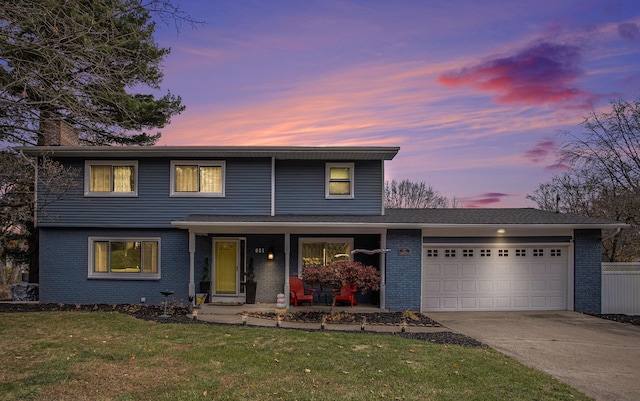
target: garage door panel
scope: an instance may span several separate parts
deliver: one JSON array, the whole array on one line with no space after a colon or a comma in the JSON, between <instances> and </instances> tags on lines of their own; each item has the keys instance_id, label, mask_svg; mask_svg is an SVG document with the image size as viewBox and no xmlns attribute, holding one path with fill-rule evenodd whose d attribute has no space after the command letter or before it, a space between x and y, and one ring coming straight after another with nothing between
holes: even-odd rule
<instances>
[{"instance_id":1,"label":"garage door panel","mask_svg":"<svg viewBox=\"0 0 640 401\"><path fill-rule=\"evenodd\" d=\"M510 292L511 290L511 281L507 280L497 280L496 283L496 290L499 292Z\"/></svg>"},{"instance_id":2,"label":"garage door panel","mask_svg":"<svg viewBox=\"0 0 640 401\"><path fill-rule=\"evenodd\" d=\"M443 305L444 309L449 310L458 310L459 308L458 298L456 297L446 297L444 298L443 299Z\"/></svg>"},{"instance_id":3,"label":"garage door panel","mask_svg":"<svg viewBox=\"0 0 640 401\"><path fill-rule=\"evenodd\" d=\"M442 281L443 285L442 287L444 292L458 292L459 290L459 283L458 281L450 280L444 280L446 281Z\"/></svg>"},{"instance_id":4,"label":"garage door panel","mask_svg":"<svg viewBox=\"0 0 640 401\"><path fill-rule=\"evenodd\" d=\"M461 305L462 309L468 309L473 310L477 309L477 301L475 297L462 297L461 300Z\"/></svg>"},{"instance_id":5,"label":"garage door panel","mask_svg":"<svg viewBox=\"0 0 640 401\"><path fill-rule=\"evenodd\" d=\"M494 299L491 297L478 297L478 308L481 309L487 310L494 309Z\"/></svg>"},{"instance_id":6,"label":"garage door panel","mask_svg":"<svg viewBox=\"0 0 640 401\"><path fill-rule=\"evenodd\" d=\"M494 290L494 282L489 280L478 280L478 290L481 292L493 292Z\"/></svg>"},{"instance_id":7,"label":"garage door panel","mask_svg":"<svg viewBox=\"0 0 640 401\"><path fill-rule=\"evenodd\" d=\"M515 280L513 284L513 289L516 291L529 291L529 287L530 283L528 280Z\"/></svg>"},{"instance_id":8,"label":"garage door panel","mask_svg":"<svg viewBox=\"0 0 640 401\"><path fill-rule=\"evenodd\" d=\"M448 264L444 265L444 275L448 277L457 277L459 273L459 265L455 264Z\"/></svg>"},{"instance_id":9,"label":"garage door panel","mask_svg":"<svg viewBox=\"0 0 640 401\"><path fill-rule=\"evenodd\" d=\"M476 283L478 283L474 280L462 280L461 283L461 291L464 292L475 292L476 290Z\"/></svg>"},{"instance_id":10,"label":"garage door panel","mask_svg":"<svg viewBox=\"0 0 640 401\"><path fill-rule=\"evenodd\" d=\"M557 245L549 246L516 245L504 246L475 247L468 245L450 247L425 246L423 277L423 310L429 311L448 310L565 310L567 305L568 249Z\"/></svg>"},{"instance_id":11,"label":"garage door panel","mask_svg":"<svg viewBox=\"0 0 640 401\"><path fill-rule=\"evenodd\" d=\"M441 281L439 280L426 280L425 283L424 290L425 288L426 293L439 293L440 291L441 285Z\"/></svg>"}]
</instances>

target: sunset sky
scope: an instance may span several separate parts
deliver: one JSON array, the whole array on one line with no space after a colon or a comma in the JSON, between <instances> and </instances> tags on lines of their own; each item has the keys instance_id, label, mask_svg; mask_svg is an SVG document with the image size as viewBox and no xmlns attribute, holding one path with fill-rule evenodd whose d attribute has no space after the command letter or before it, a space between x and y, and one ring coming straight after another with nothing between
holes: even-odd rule
<instances>
[{"instance_id":1,"label":"sunset sky","mask_svg":"<svg viewBox=\"0 0 640 401\"><path fill-rule=\"evenodd\" d=\"M640 97L640 1L592 0L482 1L427 0L297 1L189 1L176 2L186 13L206 23L194 30L184 25L178 35L173 27L158 25L156 38L160 46L172 48L163 66L165 77L161 88L181 96L187 109L164 129L159 145L401 146L400 154L386 165L386 179L425 181L446 197L457 196L464 207L535 207L525 196L563 170L555 152L566 138L560 132L580 133L580 123L591 110L607 111L610 99L634 99Z\"/></svg>"}]
</instances>

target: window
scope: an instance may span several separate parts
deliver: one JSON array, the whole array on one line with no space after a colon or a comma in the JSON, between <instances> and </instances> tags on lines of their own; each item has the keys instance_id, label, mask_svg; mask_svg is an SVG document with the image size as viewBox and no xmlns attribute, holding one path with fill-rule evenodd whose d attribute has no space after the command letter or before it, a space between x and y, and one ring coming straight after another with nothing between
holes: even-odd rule
<instances>
[{"instance_id":1,"label":"window","mask_svg":"<svg viewBox=\"0 0 640 401\"><path fill-rule=\"evenodd\" d=\"M474 257L474 250L472 249L463 249L463 257Z\"/></svg>"},{"instance_id":2,"label":"window","mask_svg":"<svg viewBox=\"0 0 640 401\"><path fill-rule=\"evenodd\" d=\"M449 249L445 250L445 258L454 257L456 257L456 249L448 250Z\"/></svg>"},{"instance_id":3,"label":"window","mask_svg":"<svg viewBox=\"0 0 640 401\"><path fill-rule=\"evenodd\" d=\"M499 249L498 252L498 257L508 257L508 249Z\"/></svg>"},{"instance_id":4,"label":"window","mask_svg":"<svg viewBox=\"0 0 640 401\"><path fill-rule=\"evenodd\" d=\"M224 196L224 191L225 163L222 161L171 161L171 196Z\"/></svg>"},{"instance_id":5,"label":"window","mask_svg":"<svg viewBox=\"0 0 640 401\"><path fill-rule=\"evenodd\" d=\"M438 257L438 250L436 249L428 249L427 252L427 257Z\"/></svg>"},{"instance_id":6,"label":"window","mask_svg":"<svg viewBox=\"0 0 640 401\"><path fill-rule=\"evenodd\" d=\"M354 178L354 167L353 163L327 163L326 168L326 198L333 199L349 199L354 198L354 192L353 188Z\"/></svg>"},{"instance_id":7,"label":"window","mask_svg":"<svg viewBox=\"0 0 640 401\"><path fill-rule=\"evenodd\" d=\"M160 238L109 238L89 237L89 270L88 274L90 278L113 278L136 279L160 279Z\"/></svg>"},{"instance_id":8,"label":"window","mask_svg":"<svg viewBox=\"0 0 640 401\"><path fill-rule=\"evenodd\" d=\"M481 249L480 254L481 257L490 257L491 255L491 249Z\"/></svg>"},{"instance_id":9,"label":"window","mask_svg":"<svg viewBox=\"0 0 640 401\"><path fill-rule=\"evenodd\" d=\"M516 249L516 256L521 257L526 257L526 249Z\"/></svg>"},{"instance_id":10,"label":"window","mask_svg":"<svg viewBox=\"0 0 640 401\"><path fill-rule=\"evenodd\" d=\"M301 262L300 267L321 266L326 265L339 260L350 260L350 253L353 248L353 238L300 238L299 245Z\"/></svg>"},{"instance_id":11,"label":"window","mask_svg":"<svg viewBox=\"0 0 640 401\"><path fill-rule=\"evenodd\" d=\"M137 161L85 161L85 196L137 196Z\"/></svg>"}]
</instances>

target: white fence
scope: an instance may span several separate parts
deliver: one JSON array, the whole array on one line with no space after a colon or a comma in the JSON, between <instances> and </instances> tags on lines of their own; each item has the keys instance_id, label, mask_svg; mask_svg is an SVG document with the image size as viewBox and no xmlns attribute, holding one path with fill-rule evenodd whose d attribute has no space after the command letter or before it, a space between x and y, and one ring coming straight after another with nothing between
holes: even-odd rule
<instances>
[{"instance_id":1,"label":"white fence","mask_svg":"<svg viewBox=\"0 0 640 401\"><path fill-rule=\"evenodd\" d=\"M609 314L617 314L640 315L640 263L602 263L602 313Z\"/></svg>"}]
</instances>

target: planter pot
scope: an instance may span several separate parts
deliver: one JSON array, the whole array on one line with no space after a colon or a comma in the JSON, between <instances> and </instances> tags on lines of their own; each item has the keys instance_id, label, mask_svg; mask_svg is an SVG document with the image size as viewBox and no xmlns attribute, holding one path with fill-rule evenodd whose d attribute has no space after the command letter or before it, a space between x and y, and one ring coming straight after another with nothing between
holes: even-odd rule
<instances>
[{"instance_id":1,"label":"planter pot","mask_svg":"<svg viewBox=\"0 0 640 401\"><path fill-rule=\"evenodd\" d=\"M209 294L211 290L211 282L209 281L203 281L199 282L199 292L202 293L206 293L207 295L204 302L209 302Z\"/></svg>"},{"instance_id":2,"label":"planter pot","mask_svg":"<svg viewBox=\"0 0 640 401\"><path fill-rule=\"evenodd\" d=\"M247 282L249 283L245 283L246 299L246 303L249 304L255 304L257 286L257 282Z\"/></svg>"}]
</instances>

